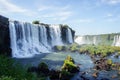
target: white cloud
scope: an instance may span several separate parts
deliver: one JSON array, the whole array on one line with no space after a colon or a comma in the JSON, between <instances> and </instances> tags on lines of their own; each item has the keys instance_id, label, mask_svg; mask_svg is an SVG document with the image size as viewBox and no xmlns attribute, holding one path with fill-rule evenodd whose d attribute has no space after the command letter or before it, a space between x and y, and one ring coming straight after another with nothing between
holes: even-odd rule
<instances>
[{"instance_id":1,"label":"white cloud","mask_svg":"<svg viewBox=\"0 0 120 80\"><path fill-rule=\"evenodd\" d=\"M0 8L1 12L5 12L3 13L8 12L17 12L21 13L22 12L26 12L27 10L13 4L7 0L0 0Z\"/></svg>"},{"instance_id":2,"label":"white cloud","mask_svg":"<svg viewBox=\"0 0 120 80\"><path fill-rule=\"evenodd\" d=\"M43 5L39 7L38 10L38 11L42 11L47 10L51 8L50 6L43 6Z\"/></svg>"},{"instance_id":3,"label":"white cloud","mask_svg":"<svg viewBox=\"0 0 120 80\"><path fill-rule=\"evenodd\" d=\"M110 13L109 14L108 12L107 17L112 17L114 15Z\"/></svg>"},{"instance_id":4,"label":"white cloud","mask_svg":"<svg viewBox=\"0 0 120 80\"><path fill-rule=\"evenodd\" d=\"M68 11L64 12L61 12L57 14L60 18L61 21L67 20L72 14L72 12Z\"/></svg>"},{"instance_id":5,"label":"white cloud","mask_svg":"<svg viewBox=\"0 0 120 80\"><path fill-rule=\"evenodd\" d=\"M105 20L108 22L115 22L116 20L117 19L110 18Z\"/></svg>"},{"instance_id":6,"label":"white cloud","mask_svg":"<svg viewBox=\"0 0 120 80\"><path fill-rule=\"evenodd\" d=\"M51 20L55 20L64 21L68 19L72 14L72 11L68 10L70 9L70 6L68 5L62 7L60 6L61 7L55 6L47 6L43 5L45 6L40 6L38 9L38 11L42 11L40 12L45 11L46 13L45 14L41 14L41 18L50 18ZM48 12L49 12L49 13L48 14Z\"/></svg>"},{"instance_id":7,"label":"white cloud","mask_svg":"<svg viewBox=\"0 0 120 80\"><path fill-rule=\"evenodd\" d=\"M65 12L59 11L61 12L54 12L43 15L40 16L43 18L50 18L54 20L64 21L68 19L72 14L72 12L68 11L63 11Z\"/></svg>"},{"instance_id":8,"label":"white cloud","mask_svg":"<svg viewBox=\"0 0 120 80\"><path fill-rule=\"evenodd\" d=\"M120 0L100 0L104 3L111 4L112 5L120 3Z\"/></svg>"},{"instance_id":9,"label":"white cloud","mask_svg":"<svg viewBox=\"0 0 120 80\"><path fill-rule=\"evenodd\" d=\"M2 14L6 14L6 15L15 13L18 14L20 13L20 15L31 16L37 15L37 12L32 11L21 7L12 3L8 0L0 0L0 13Z\"/></svg>"},{"instance_id":10,"label":"white cloud","mask_svg":"<svg viewBox=\"0 0 120 80\"><path fill-rule=\"evenodd\" d=\"M44 5L40 5L38 9L38 11L51 10L51 11L62 10L66 10L70 8L70 7L71 6L67 5L63 7L59 6L61 7L57 6L55 6L51 5L53 6L49 5L51 6L47 5L48 6Z\"/></svg>"},{"instance_id":11,"label":"white cloud","mask_svg":"<svg viewBox=\"0 0 120 80\"><path fill-rule=\"evenodd\" d=\"M85 23L90 23L95 21L92 19L81 19L79 20L78 21L78 22Z\"/></svg>"}]
</instances>

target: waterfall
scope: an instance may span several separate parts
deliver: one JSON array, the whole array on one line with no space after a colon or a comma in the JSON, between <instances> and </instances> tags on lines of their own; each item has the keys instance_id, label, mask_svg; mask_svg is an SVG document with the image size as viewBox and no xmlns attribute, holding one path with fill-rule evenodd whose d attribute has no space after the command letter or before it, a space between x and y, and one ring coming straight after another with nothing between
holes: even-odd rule
<instances>
[{"instance_id":1,"label":"waterfall","mask_svg":"<svg viewBox=\"0 0 120 80\"><path fill-rule=\"evenodd\" d=\"M79 45L88 44L92 44L96 45L96 39L97 41L96 36L91 37L91 38L88 36L78 36L75 40L75 42L79 44Z\"/></svg>"},{"instance_id":2,"label":"waterfall","mask_svg":"<svg viewBox=\"0 0 120 80\"><path fill-rule=\"evenodd\" d=\"M67 31L68 41L68 43L73 43L72 34L70 29L68 27L67 29L68 33Z\"/></svg>"},{"instance_id":3,"label":"waterfall","mask_svg":"<svg viewBox=\"0 0 120 80\"><path fill-rule=\"evenodd\" d=\"M86 44L91 44L90 38L87 36L86 37Z\"/></svg>"},{"instance_id":4,"label":"waterfall","mask_svg":"<svg viewBox=\"0 0 120 80\"><path fill-rule=\"evenodd\" d=\"M76 38L75 41L76 43L80 45L85 44L84 37L85 36L80 36Z\"/></svg>"},{"instance_id":5,"label":"waterfall","mask_svg":"<svg viewBox=\"0 0 120 80\"><path fill-rule=\"evenodd\" d=\"M63 45L61 33L61 29L60 25L50 25L51 28L50 29L51 40L52 38L51 42L52 40L51 44L52 42L52 46L59 45Z\"/></svg>"},{"instance_id":6,"label":"waterfall","mask_svg":"<svg viewBox=\"0 0 120 80\"><path fill-rule=\"evenodd\" d=\"M96 45L96 36L94 36L93 39L93 44Z\"/></svg>"},{"instance_id":7,"label":"waterfall","mask_svg":"<svg viewBox=\"0 0 120 80\"><path fill-rule=\"evenodd\" d=\"M116 46L120 46L120 36L119 35L115 35L117 36L114 36L113 44L111 45Z\"/></svg>"},{"instance_id":8,"label":"waterfall","mask_svg":"<svg viewBox=\"0 0 120 80\"><path fill-rule=\"evenodd\" d=\"M39 38L40 44L41 42L44 46L49 47L47 40L47 32L45 26L41 25L39 28L38 26L39 30Z\"/></svg>"},{"instance_id":9,"label":"waterfall","mask_svg":"<svg viewBox=\"0 0 120 80\"><path fill-rule=\"evenodd\" d=\"M10 36L12 39L10 43L11 43L12 54L13 53L12 55L14 58L16 53L17 55L17 48L16 37L15 33L16 35L16 33L14 25L14 23L9 23L10 27L9 25L10 31Z\"/></svg>"},{"instance_id":10,"label":"waterfall","mask_svg":"<svg viewBox=\"0 0 120 80\"><path fill-rule=\"evenodd\" d=\"M12 57L22 58L27 57L32 57L36 54L45 53L50 53L53 46L54 47L56 45L64 45L62 41L62 37L61 26L59 25L48 25L46 28L46 25L34 25L29 23L14 21L9 21L10 38L11 44L12 53ZM67 35L68 33L67 42L68 40L71 44L73 42L72 39L73 41L72 37L72 33L71 30L68 30ZM48 37L50 37L49 41L48 38ZM49 27L49 31L48 29L47 27Z\"/></svg>"},{"instance_id":11,"label":"waterfall","mask_svg":"<svg viewBox=\"0 0 120 80\"><path fill-rule=\"evenodd\" d=\"M43 52L45 53L46 51L46 53L50 51L44 46L43 45L42 41L39 40L40 38L45 40L46 42L45 35L46 37L46 33L44 33L44 36L40 36L39 32L39 28L40 26L42 31L42 26L34 25L29 24L31 23L21 23L16 21L14 22L10 22L10 28L9 26L10 30L11 44L11 45L13 57L21 58L22 57L31 57L35 54L37 54ZM45 42L43 43L46 45L47 45ZM44 29L43 31L45 31Z\"/></svg>"}]
</instances>

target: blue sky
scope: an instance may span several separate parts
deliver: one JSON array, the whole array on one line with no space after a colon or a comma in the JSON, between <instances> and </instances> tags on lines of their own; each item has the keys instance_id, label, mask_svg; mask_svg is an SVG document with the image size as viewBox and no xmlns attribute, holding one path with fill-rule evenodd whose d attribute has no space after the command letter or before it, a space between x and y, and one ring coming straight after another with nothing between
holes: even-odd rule
<instances>
[{"instance_id":1,"label":"blue sky","mask_svg":"<svg viewBox=\"0 0 120 80\"><path fill-rule=\"evenodd\" d=\"M27 22L31 22L34 20L40 20L40 22L51 24L68 24L71 28L75 30L77 35L96 34L113 33L120 32L120 0L0 0L0 14L4 16L8 17L13 20L17 20Z\"/></svg>"}]
</instances>

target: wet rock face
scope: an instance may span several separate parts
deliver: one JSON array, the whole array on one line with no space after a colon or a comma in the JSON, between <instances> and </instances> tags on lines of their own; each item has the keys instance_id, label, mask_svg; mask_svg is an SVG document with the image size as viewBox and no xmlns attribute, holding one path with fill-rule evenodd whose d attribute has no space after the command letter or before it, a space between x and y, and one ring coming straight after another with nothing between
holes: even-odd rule
<instances>
[{"instance_id":1,"label":"wet rock face","mask_svg":"<svg viewBox=\"0 0 120 80\"><path fill-rule=\"evenodd\" d=\"M67 28L65 27L60 26L63 27L61 29L62 33L61 31L62 36L62 40L64 43L68 43L65 41L67 41L66 37L67 35L66 31L67 33Z\"/></svg>"},{"instance_id":2,"label":"wet rock face","mask_svg":"<svg viewBox=\"0 0 120 80\"><path fill-rule=\"evenodd\" d=\"M9 23L8 18L6 18L0 15L0 54L5 54L10 56L11 55L10 42L9 29Z\"/></svg>"},{"instance_id":3,"label":"wet rock face","mask_svg":"<svg viewBox=\"0 0 120 80\"><path fill-rule=\"evenodd\" d=\"M114 62L113 62L110 60L108 59L102 58L98 60L95 60L94 64L95 62L95 67L93 67L97 70L104 70L108 71L113 70L119 70L120 63Z\"/></svg>"},{"instance_id":4,"label":"wet rock face","mask_svg":"<svg viewBox=\"0 0 120 80\"><path fill-rule=\"evenodd\" d=\"M64 43L68 43L67 40L67 32L66 34L67 30L68 27L63 27L65 26L61 25L61 30L62 40ZM70 28L68 29L70 29L72 33L72 38L74 43L75 31Z\"/></svg>"},{"instance_id":5,"label":"wet rock face","mask_svg":"<svg viewBox=\"0 0 120 80\"><path fill-rule=\"evenodd\" d=\"M73 42L74 42L75 32L75 31L71 29L72 33Z\"/></svg>"}]
</instances>

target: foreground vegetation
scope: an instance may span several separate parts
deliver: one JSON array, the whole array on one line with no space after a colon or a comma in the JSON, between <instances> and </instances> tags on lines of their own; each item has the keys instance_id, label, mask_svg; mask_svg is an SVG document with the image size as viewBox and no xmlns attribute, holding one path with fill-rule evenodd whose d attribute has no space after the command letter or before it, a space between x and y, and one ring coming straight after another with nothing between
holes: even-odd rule
<instances>
[{"instance_id":1,"label":"foreground vegetation","mask_svg":"<svg viewBox=\"0 0 120 80\"><path fill-rule=\"evenodd\" d=\"M44 62L40 62L42 63L38 64L37 68L36 66L23 67L19 64L16 62L11 58L1 55L0 56L0 80L47 80L45 79L50 78L52 80L70 80L71 77L74 76L75 73L79 71L79 69L75 64L73 58L71 56L67 56L67 57L64 62L63 67L62 65L61 70L49 70L49 69L48 65Z\"/></svg>"},{"instance_id":2,"label":"foreground vegetation","mask_svg":"<svg viewBox=\"0 0 120 80\"><path fill-rule=\"evenodd\" d=\"M14 62L14 60L5 56L1 55L0 56L0 80L35 80L36 79L34 74L30 73L27 72L27 70L18 64Z\"/></svg>"}]
</instances>

